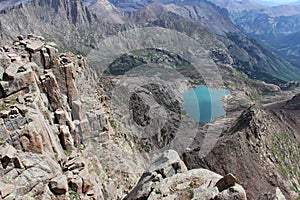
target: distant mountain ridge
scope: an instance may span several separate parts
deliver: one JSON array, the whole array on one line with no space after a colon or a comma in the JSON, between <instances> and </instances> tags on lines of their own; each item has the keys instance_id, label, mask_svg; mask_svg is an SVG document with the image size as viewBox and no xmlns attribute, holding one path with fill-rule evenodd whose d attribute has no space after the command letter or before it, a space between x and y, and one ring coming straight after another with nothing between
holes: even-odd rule
<instances>
[{"instance_id":1,"label":"distant mountain ridge","mask_svg":"<svg viewBox=\"0 0 300 200\"><path fill-rule=\"evenodd\" d=\"M299 37L300 27L299 23L300 17L297 7L297 10L294 9L292 13L286 13L286 9L284 9L285 15L277 16L273 16L270 14L253 10L251 11L245 11L241 13L232 14L233 21L252 37L263 43L265 45L270 49L275 52L283 58L288 60L294 65L300 67L299 60L300 62L300 53L298 49L300 43L298 39Z\"/></svg>"},{"instance_id":2,"label":"distant mountain ridge","mask_svg":"<svg viewBox=\"0 0 300 200\"><path fill-rule=\"evenodd\" d=\"M66 37L66 32L68 36L65 40L65 47L73 45L75 50L86 52L97 46L96 42L104 35L117 33L120 29L125 29L134 27L136 23L149 23L155 25L164 26L166 20L172 22L177 20L182 21L182 27L176 29L183 32L190 32L200 25L204 26L212 32L216 34L214 41L207 41L202 43L211 51L221 43L223 48L227 48L227 52L234 58L234 66L245 73L251 78L263 80L272 83L281 84L287 81L296 80L299 76L300 72L291 65L273 55L254 41L246 37L232 22L229 18L229 14L226 10L219 7L212 3L205 0L190 0L186 1L174 0L159 0L156 4L149 0L135 1L136 0L114 1L114 6L106 0L100 0L96 2L91 1L67 0L51 1L37 0L15 9L5 11L1 17L2 39L9 38L13 29L14 34L19 33L23 34L27 30L37 30L52 40L58 40ZM44 12L39 15L46 15L43 22L32 13L28 19L36 22L30 25L23 16L32 11L36 5ZM125 13L119 11L120 7L126 10L132 9L132 5L140 7L145 4L150 5L137 10ZM37 27L45 27L44 23L49 27L53 27L55 31L49 30L43 30ZM86 38L86 40L77 41L76 38ZM53 10L46 11L48 4ZM21 28L18 26L23 24L29 24ZM19 23L16 27L15 22ZM19 15L18 19L14 18Z\"/></svg>"},{"instance_id":3,"label":"distant mountain ridge","mask_svg":"<svg viewBox=\"0 0 300 200\"><path fill-rule=\"evenodd\" d=\"M249 7L248 2L250 1L227 0L228 4L223 4L226 1L210 0L219 6L228 9L230 13L230 17L237 26L238 26L251 37L255 39L269 49L277 54L282 58L287 60L295 66L300 67L300 53L298 49L300 43L298 39L300 36L300 6L296 3L287 5L283 5L272 7L263 6L257 7ZM241 7L234 7L238 3Z\"/></svg>"},{"instance_id":4,"label":"distant mountain ridge","mask_svg":"<svg viewBox=\"0 0 300 200\"><path fill-rule=\"evenodd\" d=\"M17 5L22 3L26 3L30 0L1 0L0 3L0 10L2 10L6 8L13 7L11 6Z\"/></svg>"},{"instance_id":5,"label":"distant mountain ridge","mask_svg":"<svg viewBox=\"0 0 300 200\"><path fill-rule=\"evenodd\" d=\"M298 0L296 1L288 4L291 5L300 5L300 0Z\"/></svg>"},{"instance_id":6,"label":"distant mountain ridge","mask_svg":"<svg viewBox=\"0 0 300 200\"><path fill-rule=\"evenodd\" d=\"M277 2L273 1L273 2L262 0L253 0L263 5L265 5L270 7L274 7L282 5L299 5L300 3L300 1L299 0L291 2L287 2L281 1L283 2Z\"/></svg>"},{"instance_id":7,"label":"distant mountain ridge","mask_svg":"<svg viewBox=\"0 0 300 200\"><path fill-rule=\"evenodd\" d=\"M240 33L237 35L241 35L240 30L233 25L229 18L229 13L225 10L208 1L202 0L203 1L191 0L182 1L178 0L159 0L155 2L163 4L164 9L177 14L188 20L201 22L206 26L212 31L220 35L224 35L224 33ZM253 67L261 71L260 67L264 68L264 67L270 66L269 70L273 72L273 76L280 77L285 77L286 74L290 74L289 69L291 67L295 73L294 74L292 79L298 80L299 75L298 70L293 68L289 63L285 63L281 61L274 61L277 60L270 52L269 56L273 58L264 64L259 67ZM125 1L115 2L115 5L118 9L120 5L124 10L129 10L131 9L126 7L127 4L131 5L130 2L134 0L127 0ZM142 14L143 10L146 11L145 8L139 10L134 12L129 12L130 16L137 15L145 21L147 15ZM269 65L274 62L280 65L281 67L290 66L281 72L276 71L273 64ZM266 7L253 3L251 4L256 7L267 9ZM143 5L148 3L151 1L138 1L143 3ZM151 11L148 6L148 13L154 13L157 11ZM237 44L244 44L240 41L236 40ZM242 2L246 4L252 3L249 1ZM238 2L233 0L227 2ZM248 73L251 77L257 77L252 75L251 75ZM213 17L218 16L217 19ZM261 59L260 63L264 59ZM261 78L264 76L258 76ZM234 34L231 34L232 37ZM261 50L264 51L268 52L265 50ZM240 65L241 63L237 64ZM230 38L233 39L233 37ZM250 49L247 50L250 51Z\"/></svg>"},{"instance_id":8,"label":"distant mountain ridge","mask_svg":"<svg viewBox=\"0 0 300 200\"><path fill-rule=\"evenodd\" d=\"M244 10L261 9L267 8L267 7L261 4L257 3L252 0L208 0L211 2L217 5L222 8L226 8L229 12L239 12Z\"/></svg>"}]
</instances>

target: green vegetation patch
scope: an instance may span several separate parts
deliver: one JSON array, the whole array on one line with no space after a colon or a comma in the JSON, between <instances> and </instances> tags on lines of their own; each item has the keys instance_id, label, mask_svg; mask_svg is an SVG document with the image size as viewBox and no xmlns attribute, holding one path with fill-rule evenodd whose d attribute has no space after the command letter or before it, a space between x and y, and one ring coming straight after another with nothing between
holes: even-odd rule
<instances>
[{"instance_id":1,"label":"green vegetation patch","mask_svg":"<svg viewBox=\"0 0 300 200\"><path fill-rule=\"evenodd\" d=\"M293 132L285 132L287 133L283 133L274 135L272 145L272 152L280 166L280 169L282 174L287 180L291 181L292 185L291 190L297 193L299 197L298 196L298 200L300 197L300 165L299 167L300 161L300 144Z\"/></svg>"},{"instance_id":2,"label":"green vegetation patch","mask_svg":"<svg viewBox=\"0 0 300 200\"><path fill-rule=\"evenodd\" d=\"M0 111L3 110L9 110L11 107L12 106L18 103L16 99L10 98L5 98L1 104L0 102Z\"/></svg>"},{"instance_id":3,"label":"green vegetation patch","mask_svg":"<svg viewBox=\"0 0 300 200\"><path fill-rule=\"evenodd\" d=\"M70 156L72 152L72 150L70 149L66 149L68 150L64 150L64 154L67 156Z\"/></svg>"},{"instance_id":4,"label":"green vegetation patch","mask_svg":"<svg viewBox=\"0 0 300 200\"><path fill-rule=\"evenodd\" d=\"M190 63L178 55L169 52L164 50L151 48L150 49L146 49L136 50L133 51L128 54L124 54L122 55L113 62L105 73L107 74L116 75L123 75L125 74L132 69L145 64L158 64L165 65L172 68L182 67L186 67L190 66Z\"/></svg>"},{"instance_id":5,"label":"green vegetation patch","mask_svg":"<svg viewBox=\"0 0 300 200\"><path fill-rule=\"evenodd\" d=\"M70 199L73 200L80 200L80 196L79 195L76 191L72 190L71 186L70 188L69 186L69 191Z\"/></svg>"}]
</instances>

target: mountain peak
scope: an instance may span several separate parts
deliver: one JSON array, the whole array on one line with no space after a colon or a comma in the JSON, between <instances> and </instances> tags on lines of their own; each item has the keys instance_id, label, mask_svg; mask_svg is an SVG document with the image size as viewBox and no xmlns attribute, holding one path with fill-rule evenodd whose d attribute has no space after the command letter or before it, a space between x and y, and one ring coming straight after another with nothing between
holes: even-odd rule
<instances>
[{"instance_id":1,"label":"mountain peak","mask_svg":"<svg viewBox=\"0 0 300 200\"><path fill-rule=\"evenodd\" d=\"M207 0L217 5L222 8L226 8L228 11L233 12L237 12L245 10L260 9L267 8L266 6L262 5L251 0L215 0Z\"/></svg>"},{"instance_id":2,"label":"mountain peak","mask_svg":"<svg viewBox=\"0 0 300 200\"><path fill-rule=\"evenodd\" d=\"M123 15L114 5L107 0L97 0L90 3L89 8L99 19L113 23L123 23L122 15Z\"/></svg>"}]
</instances>

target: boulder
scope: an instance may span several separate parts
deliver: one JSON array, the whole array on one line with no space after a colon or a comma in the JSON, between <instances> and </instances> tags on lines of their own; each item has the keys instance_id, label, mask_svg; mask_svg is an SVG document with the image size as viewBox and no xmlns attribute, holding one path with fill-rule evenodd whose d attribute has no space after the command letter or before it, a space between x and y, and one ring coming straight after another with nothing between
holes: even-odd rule
<instances>
[{"instance_id":1,"label":"boulder","mask_svg":"<svg viewBox=\"0 0 300 200\"><path fill-rule=\"evenodd\" d=\"M185 166L180 159L178 154L172 150L168 150L158 157L150 167L144 172L137 185L125 198L125 200L146 199L190 199L197 200L201 199L228 200L246 200L246 194L244 189L240 185L236 184L236 179L231 173L223 177L211 171L204 169L195 169L187 171ZM219 192L218 185L223 191Z\"/></svg>"},{"instance_id":2,"label":"boulder","mask_svg":"<svg viewBox=\"0 0 300 200\"><path fill-rule=\"evenodd\" d=\"M70 114L64 110L60 109L57 109L55 112L55 117L59 124L60 125L64 125L68 126L69 131L72 135L75 138L73 138L76 143L78 138L76 138L77 136L76 131L76 127L74 123L71 118Z\"/></svg>"},{"instance_id":3,"label":"boulder","mask_svg":"<svg viewBox=\"0 0 300 200\"><path fill-rule=\"evenodd\" d=\"M281 190L277 187L278 188L275 188L270 191L259 198L259 200L270 200L268 199L277 200L286 200L286 198L283 194Z\"/></svg>"},{"instance_id":4,"label":"boulder","mask_svg":"<svg viewBox=\"0 0 300 200\"><path fill-rule=\"evenodd\" d=\"M73 101L72 104L72 112L73 120L80 120L80 121L84 119L85 118L85 114L82 104L80 100L75 100L77 101Z\"/></svg>"},{"instance_id":5,"label":"boulder","mask_svg":"<svg viewBox=\"0 0 300 200\"><path fill-rule=\"evenodd\" d=\"M68 102L71 106L73 101L79 100L79 96L80 97L77 87L77 86L75 83L74 74L76 74L76 69L75 71L74 63L69 63L69 64L61 66L58 68L53 68L53 72L55 76L61 93L67 96Z\"/></svg>"},{"instance_id":6,"label":"boulder","mask_svg":"<svg viewBox=\"0 0 300 200\"><path fill-rule=\"evenodd\" d=\"M59 54L58 55L57 45L53 43L49 43L44 47L46 48L51 60L53 61L54 60L58 58Z\"/></svg>"},{"instance_id":7,"label":"boulder","mask_svg":"<svg viewBox=\"0 0 300 200\"><path fill-rule=\"evenodd\" d=\"M286 200L286 199L281 190L279 190L281 189L277 187L275 193L275 200Z\"/></svg>"},{"instance_id":8,"label":"boulder","mask_svg":"<svg viewBox=\"0 0 300 200\"><path fill-rule=\"evenodd\" d=\"M51 68L51 62L50 55L48 53L46 48L42 48L41 51L42 58L42 62L44 69L48 69Z\"/></svg>"},{"instance_id":9,"label":"boulder","mask_svg":"<svg viewBox=\"0 0 300 200\"><path fill-rule=\"evenodd\" d=\"M28 128L22 130L21 132L19 141L22 148L25 152L42 153L44 152L44 145L45 141L43 141L43 137L44 133L40 123L38 126L36 120L34 123L30 123L28 127ZM36 126L38 127L33 127Z\"/></svg>"},{"instance_id":10,"label":"boulder","mask_svg":"<svg viewBox=\"0 0 300 200\"><path fill-rule=\"evenodd\" d=\"M47 42L47 45L45 46L48 46L56 48L58 47L56 43L54 42Z\"/></svg>"},{"instance_id":11,"label":"boulder","mask_svg":"<svg viewBox=\"0 0 300 200\"><path fill-rule=\"evenodd\" d=\"M27 34L27 38L30 39L36 39L37 37L38 36L32 33L28 33L30 34Z\"/></svg>"},{"instance_id":12,"label":"boulder","mask_svg":"<svg viewBox=\"0 0 300 200\"><path fill-rule=\"evenodd\" d=\"M10 111L8 110L4 110L0 111L0 117L3 118L8 118L9 116ZM0 82L0 84L1 84L1 83Z\"/></svg>"},{"instance_id":13,"label":"boulder","mask_svg":"<svg viewBox=\"0 0 300 200\"><path fill-rule=\"evenodd\" d=\"M24 40L24 36L22 35L18 35L17 37L19 41Z\"/></svg>"},{"instance_id":14,"label":"boulder","mask_svg":"<svg viewBox=\"0 0 300 200\"><path fill-rule=\"evenodd\" d=\"M82 194L83 184L82 178L78 176L75 176L75 178L72 178L69 183L69 184L72 189L73 190L77 192L78 194Z\"/></svg>"},{"instance_id":15,"label":"boulder","mask_svg":"<svg viewBox=\"0 0 300 200\"><path fill-rule=\"evenodd\" d=\"M15 168L19 168L19 169L23 168L22 162L21 161L19 157L17 155L14 159L14 164Z\"/></svg>"},{"instance_id":16,"label":"boulder","mask_svg":"<svg viewBox=\"0 0 300 200\"><path fill-rule=\"evenodd\" d=\"M231 187L226 190L223 191L217 195L214 199L215 200L246 200L246 193L243 187L235 184L235 185Z\"/></svg>"},{"instance_id":17,"label":"boulder","mask_svg":"<svg viewBox=\"0 0 300 200\"><path fill-rule=\"evenodd\" d=\"M22 66L27 70L25 71L33 71L38 72L39 68L37 64L34 62L28 62Z\"/></svg>"},{"instance_id":18,"label":"boulder","mask_svg":"<svg viewBox=\"0 0 300 200\"><path fill-rule=\"evenodd\" d=\"M22 56L16 53L8 53L7 55L10 59L11 61L16 63L20 63L22 59L21 57Z\"/></svg>"},{"instance_id":19,"label":"boulder","mask_svg":"<svg viewBox=\"0 0 300 200\"><path fill-rule=\"evenodd\" d=\"M89 170L88 170L87 166L82 170L80 171L78 175L82 178L83 183L82 192L85 193L89 193L87 192L91 191L93 184L91 183L90 174ZM94 167L98 168L96 167L98 167L97 164L94 163Z\"/></svg>"},{"instance_id":20,"label":"boulder","mask_svg":"<svg viewBox=\"0 0 300 200\"><path fill-rule=\"evenodd\" d=\"M92 112L88 112L87 115L88 120L90 125L90 128L92 131L103 130L104 126L107 125L105 118L105 114L104 110L96 110Z\"/></svg>"},{"instance_id":21,"label":"boulder","mask_svg":"<svg viewBox=\"0 0 300 200\"><path fill-rule=\"evenodd\" d=\"M60 125L66 125L66 113L65 111L61 109L57 109L55 112L55 117Z\"/></svg>"},{"instance_id":22,"label":"boulder","mask_svg":"<svg viewBox=\"0 0 300 200\"><path fill-rule=\"evenodd\" d=\"M15 115L19 114L19 111L17 107L13 107L10 111L10 115Z\"/></svg>"},{"instance_id":23,"label":"boulder","mask_svg":"<svg viewBox=\"0 0 300 200\"><path fill-rule=\"evenodd\" d=\"M11 194L14 190L15 188L15 186L11 184L7 184L0 182L0 193L2 198L4 198Z\"/></svg>"},{"instance_id":24,"label":"boulder","mask_svg":"<svg viewBox=\"0 0 300 200\"><path fill-rule=\"evenodd\" d=\"M61 144L64 149L69 150L74 148L74 141L69 130L69 127L65 125L61 125L60 128L60 132L59 136Z\"/></svg>"},{"instance_id":25,"label":"boulder","mask_svg":"<svg viewBox=\"0 0 300 200\"><path fill-rule=\"evenodd\" d=\"M3 77L5 70L0 64L0 80L3 80Z\"/></svg>"},{"instance_id":26,"label":"boulder","mask_svg":"<svg viewBox=\"0 0 300 200\"><path fill-rule=\"evenodd\" d=\"M21 65L17 63L13 63L9 65L6 69L4 75L4 77L7 77L8 79L13 80L18 71L19 67L21 67Z\"/></svg>"},{"instance_id":27,"label":"boulder","mask_svg":"<svg viewBox=\"0 0 300 200\"><path fill-rule=\"evenodd\" d=\"M187 172L187 168L183 162L180 158L177 152L173 150L167 150L158 157L155 160L145 172L144 172L137 185L132 191L125 199L142 199L148 196L151 192L153 187L155 187L156 182L159 182L164 178L170 177L178 173Z\"/></svg>"},{"instance_id":28,"label":"boulder","mask_svg":"<svg viewBox=\"0 0 300 200\"><path fill-rule=\"evenodd\" d=\"M17 151L14 147L10 145L6 145L2 150L0 156L1 154L1 163L4 169L5 168L6 168L11 161L12 161L15 156L15 155L17 152Z\"/></svg>"},{"instance_id":29,"label":"boulder","mask_svg":"<svg viewBox=\"0 0 300 200\"><path fill-rule=\"evenodd\" d=\"M150 166L147 171L151 173L154 172L160 173L163 177L169 177L173 175L178 173L182 173L187 171L187 168L183 162L180 158L177 152L173 150L167 150L154 161Z\"/></svg>"},{"instance_id":30,"label":"boulder","mask_svg":"<svg viewBox=\"0 0 300 200\"><path fill-rule=\"evenodd\" d=\"M66 170L71 171L77 169L80 171L86 166L86 165L83 159L79 157L74 157L76 158L73 158L69 160L64 164L63 168Z\"/></svg>"},{"instance_id":31,"label":"boulder","mask_svg":"<svg viewBox=\"0 0 300 200\"><path fill-rule=\"evenodd\" d=\"M70 182L70 179L71 181L74 177L73 173L71 171L67 171L63 174L67 177L67 181Z\"/></svg>"},{"instance_id":32,"label":"boulder","mask_svg":"<svg viewBox=\"0 0 300 200\"><path fill-rule=\"evenodd\" d=\"M0 52L0 66L5 69L11 64L11 59L5 54Z\"/></svg>"},{"instance_id":33,"label":"boulder","mask_svg":"<svg viewBox=\"0 0 300 200\"><path fill-rule=\"evenodd\" d=\"M21 62L25 63L30 62L30 54L28 53L23 53L25 54L21 54Z\"/></svg>"},{"instance_id":34,"label":"boulder","mask_svg":"<svg viewBox=\"0 0 300 200\"><path fill-rule=\"evenodd\" d=\"M46 79L42 80L42 87L45 93L47 93L48 99L49 102L51 106L51 110L55 110L57 109L61 110L61 109L63 106L61 100L60 90L59 90L57 82L55 75L51 72L47 72L49 73L45 74L45 78Z\"/></svg>"},{"instance_id":35,"label":"boulder","mask_svg":"<svg viewBox=\"0 0 300 200\"><path fill-rule=\"evenodd\" d=\"M34 86L35 82L36 84L35 73L31 71L24 71L26 72L18 73L14 76L14 80L10 82L5 81L1 81L0 84L0 86L5 96L8 96L21 90L28 89L30 85L31 87L29 92L33 92L34 89L37 89L37 85Z\"/></svg>"},{"instance_id":36,"label":"boulder","mask_svg":"<svg viewBox=\"0 0 300 200\"><path fill-rule=\"evenodd\" d=\"M87 119L83 119L85 120L80 121L78 125L79 132L82 137L81 139L84 140L88 138L90 138L91 135L90 132L91 134L90 129L90 124L88 120Z\"/></svg>"},{"instance_id":37,"label":"boulder","mask_svg":"<svg viewBox=\"0 0 300 200\"><path fill-rule=\"evenodd\" d=\"M9 157L7 158L12 159L15 155L17 152L17 151L12 145L8 145L8 143L1 151L0 153L1 157L1 158L5 157Z\"/></svg>"},{"instance_id":38,"label":"boulder","mask_svg":"<svg viewBox=\"0 0 300 200\"><path fill-rule=\"evenodd\" d=\"M237 181L236 176L235 178L232 174L228 174L226 175L216 183L216 186L220 192L221 192L233 186L234 186Z\"/></svg>"},{"instance_id":39,"label":"boulder","mask_svg":"<svg viewBox=\"0 0 300 200\"><path fill-rule=\"evenodd\" d=\"M9 82L5 81L0 81L0 98L2 98L8 95L5 94L8 92L9 88Z\"/></svg>"},{"instance_id":40,"label":"boulder","mask_svg":"<svg viewBox=\"0 0 300 200\"><path fill-rule=\"evenodd\" d=\"M34 52L38 51L42 49L44 45L44 42L43 42L39 40L33 40L35 41L31 41L27 43L26 48L28 50L32 52Z\"/></svg>"},{"instance_id":41,"label":"boulder","mask_svg":"<svg viewBox=\"0 0 300 200\"><path fill-rule=\"evenodd\" d=\"M62 175L58 176L50 180L49 185L50 190L55 194L58 195L66 194L68 190L68 186L67 177L65 175Z\"/></svg>"},{"instance_id":42,"label":"boulder","mask_svg":"<svg viewBox=\"0 0 300 200\"><path fill-rule=\"evenodd\" d=\"M31 53L30 59L31 57L30 61L36 63L39 67L39 68L43 69L44 65L43 64L43 60L42 53L39 51L38 51L34 53Z\"/></svg>"}]
</instances>

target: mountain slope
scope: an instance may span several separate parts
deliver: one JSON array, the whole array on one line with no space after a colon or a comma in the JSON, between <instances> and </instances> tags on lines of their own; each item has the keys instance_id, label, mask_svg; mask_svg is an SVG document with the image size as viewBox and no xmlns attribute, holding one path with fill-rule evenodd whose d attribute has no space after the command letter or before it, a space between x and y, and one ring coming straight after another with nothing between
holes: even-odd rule
<instances>
[{"instance_id":1,"label":"mountain slope","mask_svg":"<svg viewBox=\"0 0 300 200\"><path fill-rule=\"evenodd\" d=\"M240 12L245 10L262 9L267 8L267 7L255 2L251 0L215 0L208 0L211 2L222 8L226 8L229 12Z\"/></svg>"},{"instance_id":2,"label":"mountain slope","mask_svg":"<svg viewBox=\"0 0 300 200\"><path fill-rule=\"evenodd\" d=\"M89 6L89 8L98 18L111 23L121 23L123 22L122 17L122 13L111 3L107 0L97 0L99 1L92 2Z\"/></svg>"},{"instance_id":3,"label":"mountain slope","mask_svg":"<svg viewBox=\"0 0 300 200\"><path fill-rule=\"evenodd\" d=\"M58 44L61 49L74 51L85 55L97 46L97 42L101 40L105 36L114 34L118 32L118 30L125 26L121 25L109 23L109 16L107 19L103 19L93 14L88 7L78 0L54 0L49 1L37 0L15 8L3 10L1 14L0 25L1 33L0 38L1 38L0 42L4 43L15 40L15 35L26 35L30 33L34 33L42 35L47 39L54 41ZM104 10L108 9L107 12L110 12L106 4L99 4L98 6L102 6ZM111 16L115 15L113 10Z\"/></svg>"},{"instance_id":4,"label":"mountain slope","mask_svg":"<svg viewBox=\"0 0 300 200\"><path fill-rule=\"evenodd\" d=\"M263 13L261 14L255 11L247 12L243 14L233 16L235 22L245 30L251 37L255 38L282 57L287 59L294 65L299 67L299 52L297 51L297 47L299 43L297 39L297 35L300 30L298 23L300 19L298 13L297 15L285 16L273 17Z\"/></svg>"},{"instance_id":5,"label":"mountain slope","mask_svg":"<svg viewBox=\"0 0 300 200\"><path fill-rule=\"evenodd\" d=\"M219 35L225 35L225 44L229 50L230 54L235 58L237 68L253 78L261 79L266 81L279 84L283 81L298 80L300 75L300 71L290 64L282 59L278 59L277 56L271 53L253 40L249 39L233 24L229 18L229 14L223 8L223 10L211 3L206 1L195 1L191 0L187 1L172 1L160 0L161 6L157 3L153 4L134 12L129 12L131 22L140 22L152 21L159 18L162 12L168 11L176 14L184 18L185 20L198 22L207 27L211 31ZM243 59L243 52L247 52L245 56L246 60ZM229 47L234 43L236 47ZM254 30L256 29L251 27L250 29ZM250 61L246 59L250 57ZM226 40L227 38L231 41Z\"/></svg>"},{"instance_id":6,"label":"mountain slope","mask_svg":"<svg viewBox=\"0 0 300 200\"><path fill-rule=\"evenodd\" d=\"M300 143L299 138L299 128L294 125L299 123L299 115L294 115L293 112L298 113L299 106L296 97L292 100L287 102L286 106L272 106L272 108L265 109L255 106L244 111L241 115L222 136L217 144L211 152L206 156L200 159L197 148L185 154L184 158L185 163L190 163L187 168L195 168L202 167L210 169L224 175L229 171L233 171L242 182L242 184L245 188L249 199L269 199L269 195L273 196L277 186L284 193L286 198L293 199L300 195L297 191L299 191L299 161L300 157L299 152Z\"/></svg>"},{"instance_id":7,"label":"mountain slope","mask_svg":"<svg viewBox=\"0 0 300 200\"><path fill-rule=\"evenodd\" d=\"M7 45L1 48L0 56L2 61L0 67L1 71L0 98L0 137L1 143L0 147L1 173L0 183L1 199L8 199L28 198L41 199L76 198L90 198L103 199L102 187L99 183L100 167L99 161L96 157L88 156L83 151L83 139L91 134L90 126L84 126L88 119L82 106L81 100L86 99L92 94L86 88L96 88L96 82L92 77L93 72L87 66L82 56L77 56L71 53L59 53L54 42L47 42L41 37L32 34L25 38L21 38L13 45ZM89 76L89 81L84 80Z\"/></svg>"},{"instance_id":8,"label":"mountain slope","mask_svg":"<svg viewBox=\"0 0 300 200\"><path fill-rule=\"evenodd\" d=\"M213 0L214 3L221 7L227 8L229 10L231 18L237 26L241 27L249 36L255 39L261 43L270 50L274 52L282 58L287 60L295 66L299 67L300 55L297 50L297 46L299 45L299 41L292 38L296 36L300 30L299 23L300 5L291 6L293 5L282 5L274 7L263 7L265 6L257 7L248 5L249 1L241 2L231 0L226 4L223 2ZM237 3L240 7L235 6Z\"/></svg>"},{"instance_id":9,"label":"mountain slope","mask_svg":"<svg viewBox=\"0 0 300 200\"><path fill-rule=\"evenodd\" d=\"M1 0L0 3L0 10L5 10L3 9L14 7L12 6L16 5L28 2L28 0Z\"/></svg>"},{"instance_id":10,"label":"mountain slope","mask_svg":"<svg viewBox=\"0 0 300 200\"><path fill-rule=\"evenodd\" d=\"M152 0L110 0L111 4L112 3L122 11L127 12L135 11L140 9L144 7L153 2Z\"/></svg>"}]
</instances>

